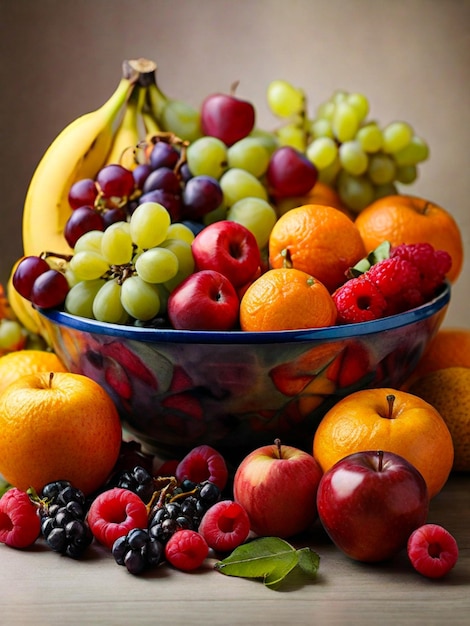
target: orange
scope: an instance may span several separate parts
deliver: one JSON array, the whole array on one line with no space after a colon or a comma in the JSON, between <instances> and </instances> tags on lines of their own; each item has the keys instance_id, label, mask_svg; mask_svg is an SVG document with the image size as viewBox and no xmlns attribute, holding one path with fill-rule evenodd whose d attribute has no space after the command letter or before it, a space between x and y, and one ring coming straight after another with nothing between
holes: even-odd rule
<instances>
[{"instance_id":1,"label":"orange","mask_svg":"<svg viewBox=\"0 0 470 626\"><path fill-rule=\"evenodd\" d=\"M367 254L360 234L354 222L338 209L329 206L317 204L309 204L292 209L280 217L271 231L269 242L269 263L272 268L291 267L304 271L322 282L330 293L346 281L345 272Z\"/></svg>"},{"instance_id":2,"label":"orange","mask_svg":"<svg viewBox=\"0 0 470 626\"><path fill-rule=\"evenodd\" d=\"M411 387L409 392L418 396L431 404L440 413L447 425L451 434L454 446L454 458L453 469L457 471L470 471L470 367L447 367L427 374L415 382Z\"/></svg>"},{"instance_id":3,"label":"orange","mask_svg":"<svg viewBox=\"0 0 470 626\"><path fill-rule=\"evenodd\" d=\"M341 211L353 220L355 215L345 206L336 190L323 182L318 180L310 191L305 196L281 199L276 201L276 210L279 217L289 210L307 204L319 204L333 207Z\"/></svg>"},{"instance_id":4,"label":"orange","mask_svg":"<svg viewBox=\"0 0 470 626\"><path fill-rule=\"evenodd\" d=\"M404 390L408 388L412 382L431 372L441 369L457 366L466 367L470 368L470 329L458 328L444 328L439 330L432 340L430 341L415 370L403 386Z\"/></svg>"},{"instance_id":5,"label":"orange","mask_svg":"<svg viewBox=\"0 0 470 626\"><path fill-rule=\"evenodd\" d=\"M243 331L267 331L301 329L329 326L335 324L337 313L336 307L330 294L323 284L315 278L300 270L290 268L279 268L266 271L250 285L243 296L240 305L240 324Z\"/></svg>"},{"instance_id":6,"label":"orange","mask_svg":"<svg viewBox=\"0 0 470 626\"><path fill-rule=\"evenodd\" d=\"M326 413L315 432L313 444L313 454L325 472L341 459L352 453L369 450L382 450L392 452L405 458L419 470L426 481L430 498L434 497L443 487L452 469L454 454L452 438L444 419L434 407L423 399L406 392L389 388L359 390L343 398Z\"/></svg>"},{"instance_id":7,"label":"orange","mask_svg":"<svg viewBox=\"0 0 470 626\"><path fill-rule=\"evenodd\" d=\"M103 484L112 470L119 456L122 434L120 419L116 408L110 397L100 385L91 379L82 375L64 372L41 372L22 377L8 386L0 396L0 474L12 485L22 490L32 487L39 492L47 482L58 480L68 480L86 494L90 494Z\"/></svg>"},{"instance_id":8,"label":"orange","mask_svg":"<svg viewBox=\"0 0 470 626\"><path fill-rule=\"evenodd\" d=\"M452 266L448 274L448 279L454 283L461 271L463 262L463 243L460 229L452 215L443 208L425 199L413 196L401 195L392 195L378 199L368 206L357 216L355 223L363 239L367 252L371 251L387 239L394 247L403 243L430 243L435 249L447 251L452 258Z\"/></svg>"},{"instance_id":9,"label":"orange","mask_svg":"<svg viewBox=\"0 0 470 626\"><path fill-rule=\"evenodd\" d=\"M67 370L62 362L54 353L43 350L26 349L8 353L0 358L0 394L10 383L15 381L24 375L37 373L43 371L66 372Z\"/></svg>"}]
</instances>

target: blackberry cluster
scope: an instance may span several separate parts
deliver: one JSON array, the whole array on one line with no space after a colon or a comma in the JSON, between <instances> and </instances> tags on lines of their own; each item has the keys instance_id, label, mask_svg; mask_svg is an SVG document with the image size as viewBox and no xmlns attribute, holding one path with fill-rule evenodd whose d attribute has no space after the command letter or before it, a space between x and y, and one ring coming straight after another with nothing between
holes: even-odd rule
<instances>
[{"instance_id":1,"label":"blackberry cluster","mask_svg":"<svg viewBox=\"0 0 470 626\"><path fill-rule=\"evenodd\" d=\"M122 470L113 480L115 486L129 490L135 493L146 503L150 501L154 493L155 487L153 476L142 466L136 466L129 470Z\"/></svg>"},{"instance_id":2,"label":"blackberry cluster","mask_svg":"<svg viewBox=\"0 0 470 626\"><path fill-rule=\"evenodd\" d=\"M116 563L127 568L128 572L134 575L140 574L145 568L157 566L164 558L164 546L158 539L151 537L147 529L136 528L131 530L128 534L118 538L114 543L112 549L112 553Z\"/></svg>"},{"instance_id":3,"label":"blackberry cluster","mask_svg":"<svg viewBox=\"0 0 470 626\"><path fill-rule=\"evenodd\" d=\"M150 510L148 530L150 536L165 545L172 536L179 530L188 529L197 531L204 514L210 507L220 500L221 491L214 483L207 481L196 484L186 479L170 500L156 505Z\"/></svg>"},{"instance_id":4,"label":"blackberry cluster","mask_svg":"<svg viewBox=\"0 0 470 626\"><path fill-rule=\"evenodd\" d=\"M87 513L86 498L82 491L76 488L69 481L54 481L44 486L41 495L41 504L39 508L41 524L40 523L41 532L48 546L54 551L73 558L79 558L92 541L93 535L85 518Z\"/></svg>"}]
</instances>

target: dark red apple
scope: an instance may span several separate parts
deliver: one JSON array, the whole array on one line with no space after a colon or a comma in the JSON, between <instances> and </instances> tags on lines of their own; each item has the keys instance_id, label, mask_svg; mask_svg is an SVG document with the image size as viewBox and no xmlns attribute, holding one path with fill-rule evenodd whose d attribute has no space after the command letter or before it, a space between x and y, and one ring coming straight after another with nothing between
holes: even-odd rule
<instances>
[{"instance_id":1,"label":"dark red apple","mask_svg":"<svg viewBox=\"0 0 470 626\"><path fill-rule=\"evenodd\" d=\"M199 270L208 269L217 271L227 277L236 288L248 283L255 275L261 263L261 254L255 237L252 232L240 223L229 220L222 220L213 223L204 228L194 239L192 243L192 250L196 267Z\"/></svg>"},{"instance_id":2,"label":"dark red apple","mask_svg":"<svg viewBox=\"0 0 470 626\"><path fill-rule=\"evenodd\" d=\"M425 480L419 471L403 457L386 451L364 451L351 454L339 461L324 473L319 486L317 496L318 515L324 528L336 546L352 559L365 562L377 562L389 559L406 546L409 537L414 530L425 523L428 514L429 498Z\"/></svg>"},{"instance_id":3,"label":"dark red apple","mask_svg":"<svg viewBox=\"0 0 470 626\"><path fill-rule=\"evenodd\" d=\"M239 299L234 287L228 279L220 273L212 270L202 270L192 274L176 287L169 297L167 307L169 321L175 329L186 330L230 330L237 324L239 313Z\"/></svg>"},{"instance_id":4,"label":"dark red apple","mask_svg":"<svg viewBox=\"0 0 470 626\"><path fill-rule=\"evenodd\" d=\"M281 146L275 150L271 156L266 174L266 178L270 192L277 199L288 197L305 195L311 190L317 181L318 173L315 167L307 158L304 154L290 146Z\"/></svg>"},{"instance_id":5,"label":"dark red apple","mask_svg":"<svg viewBox=\"0 0 470 626\"><path fill-rule=\"evenodd\" d=\"M255 123L255 107L249 102L236 97L234 93L238 83L235 83L232 87L231 94L218 93L209 95L202 103L201 112L201 125L204 134L215 137L222 140L228 147L247 136L253 130Z\"/></svg>"},{"instance_id":6,"label":"dark red apple","mask_svg":"<svg viewBox=\"0 0 470 626\"><path fill-rule=\"evenodd\" d=\"M322 475L322 470L312 455L295 447L283 445L277 439L273 444L260 447L251 452L242 460L235 473L233 486L234 500L241 504L248 514L252 531L259 536L274 536L286 538L307 530L317 517L316 498L317 489Z\"/></svg>"}]
</instances>

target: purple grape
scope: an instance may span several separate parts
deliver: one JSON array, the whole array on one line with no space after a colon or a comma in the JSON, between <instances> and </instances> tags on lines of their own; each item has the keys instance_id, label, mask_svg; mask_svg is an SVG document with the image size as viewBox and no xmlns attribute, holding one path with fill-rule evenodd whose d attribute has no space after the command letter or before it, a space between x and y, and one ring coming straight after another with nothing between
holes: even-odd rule
<instances>
[{"instance_id":1,"label":"purple grape","mask_svg":"<svg viewBox=\"0 0 470 626\"><path fill-rule=\"evenodd\" d=\"M73 184L69 191L68 200L72 210L74 210L86 205L89 205L93 206L98 194L98 190L95 181L90 178L80 180Z\"/></svg>"},{"instance_id":2,"label":"purple grape","mask_svg":"<svg viewBox=\"0 0 470 626\"><path fill-rule=\"evenodd\" d=\"M173 146L163 141L158 141L153 148L149 158L151 169L157 169L161 167L168 167L172 170L175 167L180 157L178 150Z\"/></svg>"},{"instance_id":3,"label":"purple grape","mask_svg":"<svg viewBox=\"0 0 470 626\"><path fill-rule=\"evenodd\" d=\"M307 193L311 190L317 180L318 173L314 165L299 151L289 146L282 146L274 151L271 157L266 174L268 186L273 196L280 198L292 196L301 196Z\"/></svg>"},{"instance_id":4,"label":"purple grape","mask_svg":"<svg viewBox=\"0 0 470 626\"><path fill-rule=\"evenodd\" d=\"M135 186L134 177L131 171L118 164L111 164L102 168L97 174L96 181L104 197L107 198L115 197L120 199L129 197L133 191Z\"/></svg>"},{"instance_id":5,"label":"purple grape","mask_svg":"<svg viewBox=\"0 0 470 626\"><path fill-rule=\"evenodd\" d=\"M135 185L138 189L142 189L145 182L148 176L152 171L150 164L144 163L145 164L140 164L136 166L132 172L134 179Z\"/></svg>"},{"instance_id":6,"label":"purple grape","mask_svg":"<svg viewBox=\"0 0 470 626\"><path fill-rule=\"evenodd\" d=\"M127 215L126 209L122 207L116 207L118 208L113 208L103 211L102 216L103 224L105 229L110 225L116 222L121 221L126 221Z\"/></svg>"},{"instance_id":7,"label":"purple grape","mask_svg":"<svg viewBox=\"0 0 470 626\"><path fill-rule=\"evenodd\" d=\"M219 183L215 178L205 175L200 175L192 178L187 182L183 194L183 214L186 219L198 219L219 207L223 200L223 192Z\"/></svg>"},{"instance_id":8,"label":"purple grape","mask_svg":"<svg viewBox=\"0 0 470 626\"><path fill-rule=\"evenodd\" d=\"M69 290L69 286L66 277L59 271L54 269L51 269L39 275L34 282L31 290L30 299L32 303L41 308L52 308L63 304Z\"/></svg>"},{"instance_id":9,"label":"purple grape","mask_svg":"<svg viewBox=\"0 0 470 626\"><path fill-rule=\"evenodd\" d=\"M66 224L64 230L64 237L71 248L74 248L77 241L83 234L92 230L104 231L104 223L101 214L93 208L89 206L83 206L73 211Z\"/></svg>"},{"instance_id":10,"label":"purple grape","mask_svg":"<svg viewBox=\"0 0 470 626\"><path fill-rule=\"evenodd\" d=\"M174 170L167 167L161 167L152 171L147 178L142 188L143 193L159 189L166 191L173 194L177 194L181 193L180 181Z\"/></svg>"},{"instance_id":11,"label":"purple grape","mask_svg":"<svg viewBox=\"0 0 470 626\"><path fill-rule=\"evenodd\" d=\"M25 256L17 265L12 278L12 283L14 287L20 295L29 300L34 282L42 274L48 271L50 268L46 260L41 257L35 256Z\"/></svg>"}]
</instances>

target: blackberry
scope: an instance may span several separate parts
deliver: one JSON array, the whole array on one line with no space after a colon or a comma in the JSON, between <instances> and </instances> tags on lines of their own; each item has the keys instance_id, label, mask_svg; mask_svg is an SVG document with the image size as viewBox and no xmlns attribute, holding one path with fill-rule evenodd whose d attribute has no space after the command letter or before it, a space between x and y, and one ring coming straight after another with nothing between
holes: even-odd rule
<instances>
[{"instance_id":1,"label":"blackberry","mask_svg":"<svg viewBox=\"0 0 470 626\"><path fill-rule=\"evenodd\" d=\"M85 496L82 491L76 488L68 481L55 481L46 485L43 489L40 498L40 508L39 506L41 532L48 546L54 551L73 558L79 558L92 541L93 536L86 520L87 509Z\"/></svg>"},{"instance_id":2,"label":"blackberry","mask_svg":"<svg viewBox=\"0 0 470 626\"><path fill-rule=\"evenodd\" d=\"M135 466L133 469L120 472L114 479L115 486L129 490L135 493L146 503L150 501L153 495L155 489L153 477L143 466Z\"/></svg>"},{"instance_id":3,"label":"blackberry","mask_svg":"<svg viewBox=\"0 0 470 626\"><path fill-rule=\"evenodd\" d=\"M145 569L156 566L164 559L164 548L162 543L157 539L151 536L147 529L134 528L128 534L120 537L115 541L112 547L112 554L117 564L126 567L129 572L134 575L140 574Z\"/></svg>"}]
</instances>

